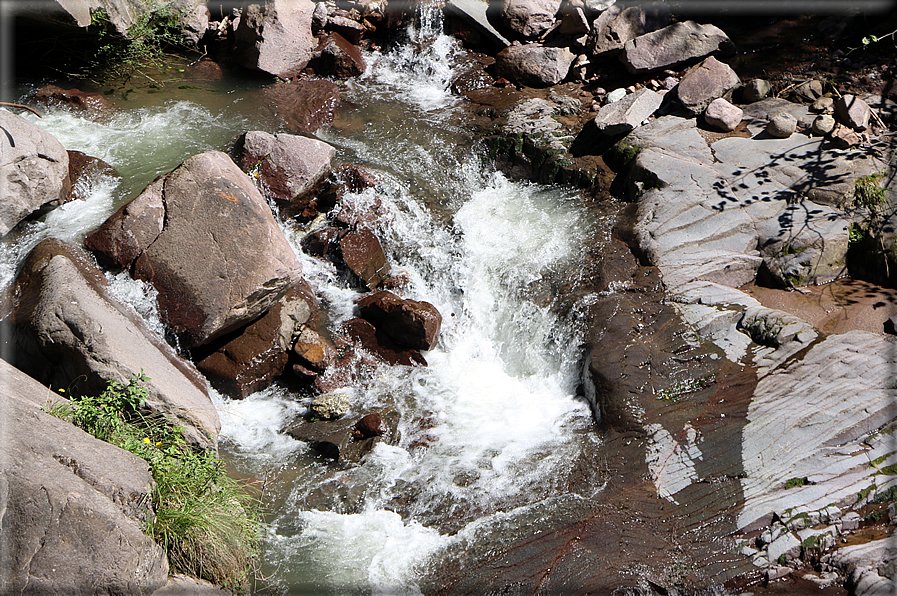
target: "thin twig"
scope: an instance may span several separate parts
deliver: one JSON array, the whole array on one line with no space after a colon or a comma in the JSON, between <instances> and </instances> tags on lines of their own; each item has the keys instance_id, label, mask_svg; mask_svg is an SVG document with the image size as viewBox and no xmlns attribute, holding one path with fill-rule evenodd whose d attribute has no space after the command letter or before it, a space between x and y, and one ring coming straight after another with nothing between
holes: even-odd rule
<instances>
[{"instance_id":1,"label":"thin twig","mask_svg":"<svg viewBox=\"0 0 897 596\"><path fill-rule=\"evenodd\" d=\"M4 107L8 107L24 109L29 111L39 117L42 117L41 114L34 109L25 105L7 102L0 101L0 106Z\"/></svg>"}]
</instances>

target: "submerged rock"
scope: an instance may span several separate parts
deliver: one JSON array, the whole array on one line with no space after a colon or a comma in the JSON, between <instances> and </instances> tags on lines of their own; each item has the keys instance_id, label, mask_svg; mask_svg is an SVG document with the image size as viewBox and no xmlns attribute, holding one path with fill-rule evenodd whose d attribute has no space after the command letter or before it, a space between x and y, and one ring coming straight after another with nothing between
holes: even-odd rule
<instances>
[{"instance_id":1,"label":"submerged rock","mask_svg":"<svg viewBox=\"0 0 897 596\"><path fill-rule=\"evenodd\" d=\"M263 103L261 109L271 111L283 124L287 132L304 135L313 135L320 127L332 122L334 110L339 100L339 87L331 81L317 80L307 81L301 80L289 83L278 83L265 89L262 93Z\"/></svg>"},{"instance_id":2,"label":"submerged rock","mask_svg":"<svg viewBox=\"0 0 897 596\"><path fill-rule=\"evenodd\" d=\"M38 90L33 99L37 102L46 105L62 105L78 111L90 119L99 121L107 119L119 112L119 108L105 97L97 93L85 92L75 88L67 90L55 85L45 85Z\"/></svg>"}]
</instances>

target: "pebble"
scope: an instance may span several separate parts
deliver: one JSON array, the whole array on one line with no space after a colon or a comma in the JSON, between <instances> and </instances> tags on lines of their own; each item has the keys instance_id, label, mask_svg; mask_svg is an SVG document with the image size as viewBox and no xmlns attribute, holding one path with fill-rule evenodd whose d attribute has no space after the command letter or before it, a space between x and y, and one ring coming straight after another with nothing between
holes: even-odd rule
<instances>
[{"instance_id":1,"label":"pebble","mask_svg":"<svg viewBox=\"0 0 897 596\"><path fill-rule=\"evenodd\" d=\"M817 136L824 136L832 132L835 126L835 121L834 117L828 114L824 114L817 117L813 122L811 132Z\"/></svg>"},{"instance_id":2,"label":"pebble","mask_svg":"<svg viewBox=\"0 0 897 596\"><path fill-rule=\"evenodd\" d=\"M606 99L606 103L612 103L620 100L624 98L627 93L626 89L622 88L617 88L607 94Z\"/></svg>"}]
</instances>

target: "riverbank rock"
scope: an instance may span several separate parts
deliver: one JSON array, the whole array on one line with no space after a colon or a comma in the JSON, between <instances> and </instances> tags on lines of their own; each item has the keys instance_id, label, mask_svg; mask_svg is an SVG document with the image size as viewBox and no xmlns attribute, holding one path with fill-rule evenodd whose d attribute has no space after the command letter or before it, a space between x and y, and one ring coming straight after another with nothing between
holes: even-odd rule
<instances>
[{"instance_id":1,"label":"riverbank rock","mask_svg":"<svg viewBox=\"0 0 897 596\"><path fill-rule=\"evenodd\" d=\"M273 134L261 131L251 131L246 133L238 140L236 152L240 157L240 162L244 170L253 174L257 173L263 192L273 199L288 203L303 197L325 178L331 169L331 162L336 152L332 146L316 139L283 133Z\"/></svg>"},{"instance_id":2,"label":"riverbank rock","mask_svg":"<svg viewBox=\"0 0 897 596\"><path fill-rule=\"evenodd\" d=\"M263 91L261 109L269 110L282 122L287 132L303 135L313 135L322 126L332 123L334 110L339 102L339 89L336 84L325 80L316 80L310 81L301 80L289 83L277 83Z\"/></svg>"},{"instance_id":3,"label":"riverbank rock","mask_svg":"<svg viewBox=\"0 0 897 596\"><path fill-rule=\"evenodd\" d=\"M266 202L247 175L224 153L211 151L190 158L174 170L151 183L137 198L114 214L84 241L87 247L156 287L161 316L187 348L204 344L233 330L264 312L300 280L301 266L277 224Z\"/></svg>"},{"instance_id":4,"label":"riverbank rock","mask_svg":"<svg viewBox=\"0 0 897 596\"><path fill-rule=\"evenodd\" d=\"M437 342L442 319L437 309L428 302L403 299L388 291L382 291L362 297L355 302L361 316L398 343L416 349L431 350Z\"/></svg>"},{"instance_id":5,"label":"riverbank rock","mask_svg":"<svg viewBox=\"0 0 897 596\"><path fill-rule=\"evenodd\" d=\"M339 78L349 78L363 74L366 69L366 63L363 56L358 48L335 31L319 38L319 42L313 53L308 66L319 76L333 76Z\"/></svg>"},{"instance_id":6,"label":"riverbank rock","mask_svg":"<svg viewBox=\"0 0 897 596\"><path fill-rule=\"evenodd\" d=\"M724 32L714 25L700 25L691 21L684 21L635 38L625 43L621 59L631 74L642 75L657 70L674 66L720 51L726 53L733 51L731 42Z\"/></svg>"},{"instance_id":7,"label":"riverbank rock","mask_svg":"<svg viewBox=\"0 0 897 596\"><path fill-rule=\"evenodd\" d=\"M399 345L386 334L378 329L367 320L360 318L347 320L342 326L341 333L350 339L349 343L358 346L372 355L379 360L388 364L405 366L426 365L426 361L417 349Z\"/></svg>"},{"instance_id":8,"label":"riverbank rock","mask_svg":"<svg viewBox=\"0 0 897 596\"><path fill-rule=\"evenodd\" d=\"M70 200L87 199L92 193L95 187L104 180L120 179L121 175L115 168L101 159L76 151L69 150L69 177L71 189L61 202L66 202Z\"/></svg>"},{"instance_id":9,"label":"riverbank rock","mask_svg":"<svg viewBox=\"0 0 897 596\"><path fill-rule=\"evenodd\" d=\"M697 115L704 111L713 100L724 97L740 84L740 79L732 68L711 56L685 73L677 87L677 97L684 107L693 114Z\"/></svg>"},{"instance_id":10,"label":"riverbank rock","mask_svg":"<svg viewBox=\"0 0 897 596\"><path fill-rule=\"evenodd\" d=\"M732 104L722 98L717 98L708 105L704 113L704 118L707 124L721 131L726 132L734 130L741 122L743 115L743 110Z\"/></svg>"},{"instance_id":11,"label":"riverbank rock","mask_svg":"<svg viewBox=\"0 0 897 596\"><path fill-rule=\"evenodd\" d=\"M669 25L671 16L669 9L666 5L659 2L625 7L615 4L599 14L594 21L586 43L586 49L589 54L596 57L616 55L620 53L627 42L647 33L655 31Z\"/></svg>"},{"instance_id":12,"label":"riverbank rock","mask_svg":"<svg viewBox=\"0 0 897 596\"><path fill-rule=\"evenodd\" d=\"M118 35L128 38L130 33L135 33L130 29L138 23L148 8L147 3L143 0L55 0L51 2L28 3L16 9L17 16L30 17L51 26L70 25L84 28L90 26L94 20L94 14L101 10L105 13L112 30ZM184 17L180 19L179 25L185 38L190 40L190 27L202 27L195 19L201 18L201 11L207 12L205 0L178 0L174 3ZM206 28L202 28L202 34Z\"/></svg>"},{"instance_id":13,"label":"riverbank rock","mask_svg":"<svg viewBox=\"0 0 897 596\"><path fill-rule=\"evenodd\" d=\"M0 110L0 127L4 133L0 137L0 196L4 197L0 205L0 236L5 235L23 219L48 203L60 201L69 189L69 157L63 146L55 137L26 119L4 110Z\"/></svg>"},{"instance_id":14,"label":"riverbank rock","mask_svg":"<svg viewBox=\"0 0 897 596\"><path fill-rule=\"evenodd\" d=\"M660 107L664 97L648 88L643 88L627 95L622 99L606 105L599 110L594 120L599 131L608 136L613 136L625 134L639 126Z\"/></svg>"},{"instance_id":15,"label":"riverbank rock","mask_svg":"<svg viewBox=\"0 0 897 596\"><path fill-rule=\"evenodd\" d=\"M538 37L552 27L556 16L560 9L562 0L502 0L500 15L502 20L507 27L524 37L531 38Z\"/></svg>"},{"instance_id":16,"label":"riverbank rock","mask_svg":"<svg viewBox=\"0 0 897 596\"><path fill-rule=\"evenodd\" d=\"M842 95L834 104L834 114L836 119L842 124L857 131L863 131L868 127L871 116L871 110L866 102L854 95Z\"/></svg>"},{"instance_id":17,"label":"riverbank rock","mask_svg":"<svg viewBox=\"0 0 897 596\"><path fill-rule=\"evenodd\" d=\"M389 275L391 268L378 238L371 230L364 228L360 228L339 233L337 243L339 247L340 258L347 268L360 279L368 289L373 290Z\"/></svg>"},{"instance_id":18,"label":"riverbank rock","mask_svg":"<svg viewBox=\"0 0 897 596\"><path fill-rule=\"evenodd\" d=\"M445 5L446 14L456 16L475 31L478 39L486 40L486 42L496 48L503 48L512 44L501 33L497 31L488 18L487 13L489 5L478 0L448 0Z\"/></svg>"},{"instance_id":19,"label":"riverbank rock","mask_svg":"<svg viewBox=\"0 0 897 596\"><path fill-rule=\"evenodd\" d=\"M496 70L500 75L510 80L526 85L540 87L556 85L565 79L575 58L574 54L567 47L552 47L535 44L527 44L506 47L496 55Z\"/></svg>"},{"instance_id":20,"label":"riverbank rock","mask_svg":"<svg viewBox=\"0 0 897 596\"><path fill-rule=\"evenodd\" d=\"M311 287L304 280L292 288L260 318L208 346L215 349L208 355L194 356L198 370L203 373L215 389L231 398L242 399L253 393L269 386L286 368L293 339L300 328L314 319L319 309Z\"/></svg>"},{"instance_id":21,"label":"riverbank rock","mask_svg":"<svg viewBox=\"0 0 897 596\"><path fill-rule=\"evenodd\" d=\"M7 594L82 594L103 592L137 596L152 593L166 583L169 569L166 552L142 531L150 512L149 502L153 481L145 461L119 448L94 438L71 424L42 411L41 405L50 400L50 390L4 362L0 361L0 410L2 417L3 466L0 470L0 508L3 512L3 524L0 592Z\"/></svg>"},{"instance_id":22,"label":"riverbank rock","mask_svg":"<svg viewBox=\"0 0 897 596\"><path fill-rule=\"evenodd\" d=\"M244 8L234 35L234 56L239 63L248 68L259 70L283 79L298 75L307 66L317 42L311 31L312 20L315 4L310 0L264 0L263 4L249 4Z\"/></svg>"},{"instance_id":23,"label":"riverbank rock","mask_svg":"<svg viewBox=\"0 0 897 596\"><path fill-rule=\"evenodd\" d=\"M27 257L15 282L15 304L11 315L5 323L11 342L4 354L14 365L52 388L63 388L73 393L99 395L110 380L126 383L142 371L150 380L145 384L148 394L145 406L149 411L160 413L184 429L185 439L202 446L216 446L220 424L218 415L207 393L205 382L192 365L180 358L171 347L151 331L134 311L111 296L102 273L78 250L57 240L49 239L40 243Z\"/></svg>"}]
</instances>

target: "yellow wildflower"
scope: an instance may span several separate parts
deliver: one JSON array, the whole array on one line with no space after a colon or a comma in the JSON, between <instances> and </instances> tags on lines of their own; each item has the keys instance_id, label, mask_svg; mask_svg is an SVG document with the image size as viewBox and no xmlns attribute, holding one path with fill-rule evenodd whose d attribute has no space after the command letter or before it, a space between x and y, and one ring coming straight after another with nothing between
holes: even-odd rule
<instances>
[{"instance_id":1,"label":"yellow wildflower","mask_svg":"<svg viewBox=\"0 0 897 596\"><path fill-rule=\"evenodd\" d=\"M151 442L152 441L148 438L144 438L143 441L146 444L150 444Z\"/></svg>"}]
</instances>

